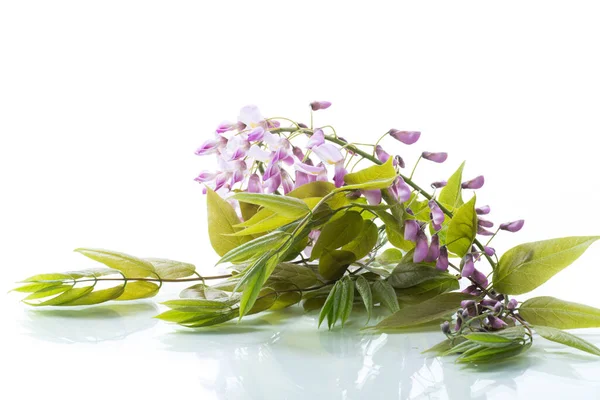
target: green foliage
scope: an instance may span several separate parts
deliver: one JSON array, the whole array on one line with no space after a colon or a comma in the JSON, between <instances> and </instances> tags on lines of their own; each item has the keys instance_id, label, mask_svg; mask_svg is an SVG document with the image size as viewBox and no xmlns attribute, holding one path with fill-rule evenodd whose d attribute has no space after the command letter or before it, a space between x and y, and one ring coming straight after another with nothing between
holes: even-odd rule
<instances>
[{"instance_id":1,"label":"green foliage","mask_svg":"<svg viewBox=\"0 0 600 400\"><path fill-rule=\"evenodd\" d=\"M426 301L439 295L450 291L459 289L459 283L457 278L449 274L447 274L421 283L415 286L404 289L396 290L398 300L403 303L410 304L419 303Z\"/></svg>"},{"instance_id":2,"label":"green foliage","mask_svg":"<svg viewBox=\"0 0 600 400\"><path fill-rule=\"evenodd\" d=\"M378 229L374 222L370 220L363 220L362 224L362 228L359 234L350 242L342 246L341 250L353 252L357 261L358 260L368 255L377 243L378 237Z\"/></svg>"},{"instance_id":3,"label":"green foliage","mask_svg":"<svg viewBox=\"0 0 600 400\"><path fill-rule=\"evenodd\" d=\"M522 244L515 247L506 252L500 259L498 267L494 270L493 281L494 288L502 293L511 294L520 294L529 292L542 284L576 260L594 242L600 238L600 236L584 236L582 237L569 237Z\"/></svg>"},{"instance_id":4,"label":"green foliage","mask_svg":"<svg viewBox=\"0 0 600 400\"><path fill-rule=\"evenodd\" d=\"M351 312L354 298L354 284L352 280L349 276L346 276L339 280L338 280L332 288L320 312L318 324L320 326L323 321L327 318L328 329L331 329L339 319L343 328Z\"/></svg>"},{"instance_id":5,"label":"green foliage","mask_svg":"<svg viewBox=\"0 0 600 400\"><path fill-rule=\"evenodd\" d=\"M363 301L368 317L366 323L370 321L372 314L374 305L373 301L373 297L372 293L371 288L367 279L360 275L356 279L355 283L356 289L360 296Z\"/></svg>"},{"instance_id":6,"label":"green foliage","mask_svg":"<svg viewBox=\"0 0 600 400\"><path fill-rule=\"evenodd\" d=\"M472 299L475 297L462 293L445 293L419 304L406 306L386 318L373 327L379 330L396 329L410 327L437 320L447 316L458 309L462 300Z\"/></svg>"},{"instance_id":7,"label":"green foliage","mask_svg":"<svg viewBox=\"0 0 600 400\"><path fill-rule=\"evenodd\" d=\"M162 279L176 279L183 278L194 275L196 269L194 265L192 264L176 261L166 259L156 258L147 258L144 260L151 263L155 269L155 273Z\"/></svg>"},{"instance_id":8,"label":"green foliage","mask_svg":"<svg viewBox=\"0 0 600 400\"><path fill-rule=\"evenodd\" d=\"M600 356L600 350L598 347L579 337L559 329L539 325L534 327L535 331L541 336L546 339L552 341L590 353L595 355Z\"/></svg>"},{"instance_id":9,"label":"green foliage","mask_svg":"<svg viewBox=\"0 0 600 400\"><path fill-rule=\"evenodd\" d=\"M120 271L126 277L143 277L156 276L156 272L152 263L148 261L123 253L108 250L84 248L79 248L74 251L81 253L87 257L104 264L110 268Z\"/></svg>"},{"instance_id":10,"label":"green foliage","mask_svg":"<svg viewBox=\"0 0 600 400\"><path fill-rule=\"evenodd\" d=\"M239 246L228 251L218 262L218 264L229 262L234 263L244 262L258 258L259 256L272 249L277 248L283 244L290 236L290 234L286 232L277 230L273 232L249 241Z\"/></svg>"},{"instance_id":11,"label":"green foliage","mask_svg":"<svg viewBox=\"0 0 600 400\"><path fill-rule=\"evenodd\" d=\"M251 218L245 222L234 225L233 228L237 229L240 228L246 228L232 233L223 234L227 237L245 237L244 243L253 239L249 236L260 234L274 230L295 222L296 218L290 218L279 215L272 211L267 209L261 209ZM233 247L227 251L234 249L236 247ZM218 255L222 256L226 253Z\"/></svg>"},{"instance_id":12,"label":"green foliage","mask_svg":"<svg viewBox=\"0 0 600 400\"><path fill-rule=\"evenodd\" d=\"M355 211L347 211L338 218L327 223L321 228L321 233L312 250L311 255L311 261L319 258L325 249L332 250L337 249L349 243L359 236L363 227L363 220L359 213Z\"/></svg>"},{"instance_id":13,"label":"green foliage","mask_svg":"<svg viewBox=\"0 0 600 400\"><path fill-rule=\"evenodd\" d=\"M369 167L354 173L347 174L344 178L346 185L336 190L348 190L363 189L368 190L388 188L394 181L397 175L392 163L394 157L390 157L386 163Z\"/></svg>"},{"instance_id":14,"label":"green foliage","mask_svg":"<svg viewBox=\"0 0 600 400\"><path fill-rule=\"evenodd\" d=\"M393 287L385 280L378 280L371 283L371 288L374 300L377 303L379 303L387 308L390 312L395 313L400 309L397 297Z\"/></svg>"},{"instance_id":15,"label":"green foliage","mask_svg":"<svg viewBox=\"0 0 600 400\"><path fill-rule=\"evenodd\" d=\"M399 263L403 256L402 252L399 250L395 248L389 248L382 252L376 259L379 263L386 264L395 264Z\"/></svg>"},{"instance_id":16,"label":"green foliage","mask_svg":"<svg viewBox=\"0 0 600 400\"><path fill-rule=\"evenodd\" d=\"M334 280L341 277L347 269L348 266L356 260L356 256L352 252L343 250L329 250L325 249L319 260L319 272L326 280Z\"/></svg>"},{"instance_id":17,"label":"green foliage","mask_svg":"<svg viewBox=\"0 0 600 400\"><path fill-rule=\"evenodd\" d=\"M450 222L449 225L446 239L448 250L460 257L464 256L469 252L477 232L477 216L475 208L476 199L474 195L471 200L459 207Z\"/></svg>"},{"instance_id":18,"label":"green foliage","mask_svg":"<svg viewBox=\"0 0 600 400\"><path fill-rule=\"evenodd\" d=\"M432 280L438 278L451 276L447 273L438 270L434 267L425 263L400 262L392 272L388 280L391 285L395 288L402 289L412 287L429 280Z\"/></svg>"},{"instance_id":19,"label":"green foliage","mask_svg":"<svg viewBox=\"0 0 600 400\"><path fill-rule=\"evenodd\" d=\"M459 167L455 173L448 179L446 186L442 188L440 192L438 197L438 201L447 208L452 211L458 208L464 204L462 197L462 190L461 186L462 182L462 175L465 164L464 161Z\"/></svg>"},{"instance_id":20,"label":"green foliage","mask_svg":"<svg viewBox=\"0 0 600 400\"><path fill-rule=\"evenodd\" d=\"M266 253L254 262L238 283L234 291L237 291L243 287L243 292L240 300L239 313L240 318L247 314L253 306L264 284L278 263L279 261L277 252L270 251Z\"/></svg>"},{"instance_id":21,"label":"green foliage","mask_svg":"<svg viewBox=\"0 0 600 400\"><path fill-rule=\"evenodd\" d=\"M288 263L284 262L277 265L268 279L267 284L275 282L284 282L292 284L297 288L304 289L321 284L323 283L320 280L314 270L310 267L298 264Z\"/></svg>"},{"instance_id":22,"label":"green foliage","mask_svg":"<svg viewBox=\"0 0 600 400\"><path fill-rule=\"evenodd\" d=\"M525 301L519 308L519 313L526 321L535 326L539 325L549 327L563 329L583 328L600 327L600 309L572 302L562 300L548 296L535 297Z\"/></svg>"},{"instance_id":23,"label":"green foliage","mask_svg":"<svg viewBox=\"0 0 600 400\"><path fill-rule=\"evenodd\" d=\"M207 187L207 223L210 241L213 248L218 255L222 256L234 248L250 240L248 237L243 237L230 236L235 233L240 229L233 227L241 222L232 206L211 189Z\"/></svg>"},{"instance_id":24,"label":"green foliage","mask_svg":"<svg viewBox=\"0 0 600 400\"><path fill-rule=\"evenodd\" d=\"M233 198L240 201L261 206L281 216L294 219L300 218L311 212L306 203L294 197L284 196L272 194L261 194L240 192L234 195Z\"/></svg>"},{"instance_id":25,"label":"green foliage","mask_svg":"<svg viewBox=\"0 0 600 400\"><path fill-rule=\"evenodd\" d=\"M158 284L152 282L140 281L131 281L133 282L128 282L126 286L122 295L115 299L120 301L129 300L133 300L153 297L157 294L160 288Z\"/></svg>"}]
</instances>

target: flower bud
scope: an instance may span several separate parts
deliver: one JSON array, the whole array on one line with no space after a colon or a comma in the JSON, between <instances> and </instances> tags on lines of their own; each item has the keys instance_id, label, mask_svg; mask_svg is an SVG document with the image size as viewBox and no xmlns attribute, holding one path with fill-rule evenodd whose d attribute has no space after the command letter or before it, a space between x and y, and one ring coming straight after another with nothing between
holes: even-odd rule
<instances>
[{"instance_id":1,"label":"flower bud","mask_svg":"<svg viewBox=\"0 0 600 400\"><path fill-rule=\"evenodd\" d=\"M303 123L298 123L298 127L302 128L306 128L305 129L309 127L305 124Z\"/></svg>"},{"instance_id":2,"label":"flower bud","mask_svg":"<svg viewBox=\"0 0 600 400\"><path fill-rule=\"evenodd\" d=\"M334 176L333 180L336 187L340 187L344 185L344 177L347 173L347 171L344 166L344 163L345 162L341 161L337 163L336 162L334 172Z\"/></svg>"},{"instance_id":3,"label":"flower bud","mask_svg":"<svg viewBox=\"0 0 600 400\"><path fill-rule=\"evenodd\" d=\"M489 228L493 227L494 225L494 223L490 221L480 218L478 218L478 225L482 227Z\"/></svg>"},{"instance_id":4,"label":"flower bud","mask_svg":"<svg viewBox=\"0 0 600 400\"><path fill-rule=\"evenodd\" d=\"M461 186L464 189L480 189L484 184L484 177L480 175L473 179L462 183Z\"/></svg>"},{"instance_id":5,"label":"flower bud","mask_svg":"<svg viewBox=\"0 0 600 400\"><path fill-rule=\"evenodd\" d=\"M440 230L436 227L441 227L441 226L445 219L445 217L444 213L440 208L438 204L435 200L430 200L428 203L431 213L431 218L433 223L436 228L436 230Z\"/></svg>"},{"instance_id":6,"label":"flower bud","mask_svg":"<svg viewBox=\"0 0 600 400\"><path fill-rule=\"evenodd\" d=\"M428 251L428 242L427 237L424 232L420 231L417 234L417 241L413 256L413 262L418 263L422 262L426 258Z\"/></svg>"},{"instance_id":7,"label":"flower bud","mask_svg":"<svg viewBox=\"0 0 600 400\"><path fill-rule=\"evenodd\" d=\"M476 209L476 213L479 215L485 215L490 213L491 209L489 205L487 205L477 208Z\"/></svg>"},{"instance_id":8,"label":"flower bud","mask_svg":"<svg viewBox=\"0 0 600 400\"><path fill-rule=\"evenodd\" d=\"M464 264L462 268L461 275L463 277L470 277L473 273L475 270L473 259L473 257L471 254L468 254L463 258Z\"/></svg>"},{"instance_id":9,"label":"flower bud","mask_svg":"<svg viewBox=\"0 0 600 400\"><path fill-rule=\"evenodd\" d=\"M404 239L410 241L415 242L417 239L417 235L420 229L419 223L417 221L413 220L407 220L405 221L404 232Z\"/></svg>"},{"instance_id":10,"label":"flower bud","mask_svg":"<svg viewBox=\"0 0 600 400\"><path fill-rule=\"evenodd\" d=\"M283 189L285 195L294 189L294 182L290 176L285 170L281 170L281 176Z\"/></svg>"},{"instance_id":11,"label":"flower bud","mask_svg":"<svg viewBox=\"0 0 600 400\"><path fill-rule=\"evenodd\" d=\"M379 145L378 144L375 148L375 153L379 161L380 161L383 163L385 163L390 157L389 153L388 153Z\"/></svg>"},{"instance_id":12,"label":"flower bud","mask_svg":"<svg viewBox=\"0 0 600 400\"><path fill-rule=\"evenodd\" d=\"M497 302L493 309L494 314L498 315L499 314L503 311L504 307L502 303L503 302Z\"/></svg>"},{"instance_id":13,"label":"flower bud","mask_svg":"<svg viewBox=\"0 0 600 400\"><path fill-rule=\"evenodd\" d=\"M487 318L488 323L491 327L493 329L502 329L506 327L508 325L502 320L490 314Z\"/></svg>"},{"instance_id":14,"label":"flower bud","mask_svg":"<svg viewBox=\"0 0 600 400\"><path fill-rule=\"evenodd\" d=\"M218 125L215 131L215 132L219 134L224 133L233 129L237 126L228 122L222 122L222 123Z\"/></svg>"},{"instance_id":15,"label":"flower bud","mask_svg":"<svg viewBox=\"0 0 600 400\"><path fill-rule=\"evenodd\" d=\"M436 162L437 163L441 163L445 162L448 156L448 154L444 152L436 152L438 153L432 152L422 152L422 157L430 161Z\"/></svg>"},{"instance_id":16,"label":"flower bud","mask_svg":"<svg viewBox=\"0 0 600 400\"><path fill-rule=\"evenodd\" d=\"M264 181L265 187L265 192L268 193L273 193L278 189L282 182L282 177L280 172L276 173L278 174L273 175L268 179Z\"/></svg>"},{"instance_id":17,"label":"flower bud","mask_svg":"<svg viewBox=\"0 0 600 400\"><path fill-rule=\"evenodd\" d=\"M450 324L447 320L440 325L441 329L444 334L449 334L450 332Z\"/></svg>"},{"instance_id":18,"label":"flower bud","mask_svg":"<svg viewBox=\"0 0 600 400\"><path fill-rule=\"evenodd\" d=\"M468 318L469 320L470 315L468 311L467 310L463 310L463 311L460 316L463 321L467 320Z\"/></svg>"},{"instance_id":19,"label":"flower bud","mask_svg":"<svg viewBox=\"0 0 600 400\"><path fill-rule=\"evenodd\" d=\"M260 179L260 177L255 173L249 177L248 184L248 189L247 189L249 193L262 193L262 187Z\"/></svg>"},{"instance_id":20,"label":"flower bud","mask_svg":"<svg viewBox=\"0 0 600 400\"><path fill-rule=\"evenodd\" d=\"M493 236L494 233L487 230L481 226L478 226L477 233L478 234L484 236Z\"/></svg>"},{"instance_id":21,"label":"flower bud","mask_svg":"<svg viewBox=\"0 0 600 400\"><path fill-rule=\"evenodd\" d=\"M394 158L395 164L399 166L401 168L405 168L405 163L403 159L400 155L395 155Z\"/></svg>"},{"instance_id":22,"label":"flower bud","mask_svg":"<svg viewBox=\"0 0 600 400\"><path fill-rule=\"evenodd\" d=\"M419 140L421 133L417 131L400 131L396 129L391 129L388 134L395 139L405 144L409 145L413 144Z\"/></svg>"},{"instance_id":23,"label":"flower bud","mask_svg":"<svg viewBox=\"0 0 600 400\"><path fill-rule=\"evenodd\" d=\"M263 139L265 131L263 127L259 126L250 131L248 134L247 139L249 141L260 141Z\"/></svg>"},{"instance_id":24,"label":"flower bud","mask_svg":"<svg viewBox=\"0 0 600 400\"><path fill-rule=\"evenodd\" d=\"M313 111L323 110L328 108L330 107L332 103L328 101L315 101L310 103L310 106Z\"/></svg>"},{"instance_id":25,"label":"flower bud","mask_svg":"<svg viewBox=\"0 0 600 400\"><path fill-rule=\"evenodd\" d=\"M499 228L502 230L505 230L511 232L517 232L522 228L524 224L524 220L519 220L515 221L501 224Z\"/></svg>"},{"instance_id":26,"label":"flower bud","mask_svg":"<svg viewBox=\"0 0 600 400\"><path fill-rule=\"evenodd\" d=\"M436 269L440 270L441 271L447 271L449 265L447 248L444 246L440 248L439 252L439 256L436 263Z\"/></svg>"},{"instance_id":27,"label":"flower bud","mask_svg":"<svg viewBox=\"0 0 600 400\"><path fill-rule=\"evenodd\" d=\"M204 183L205 182L209 182L215 179L215 178L217 174L209 171L202 171L194 180L198 182Z\"/></svg>"},{"instance_id":28,"label":"flower bud","mask_svg":"<svg viewBox=\"0 0 600 400\"><path fill-rule=\"evenodd\" d=\"M195 154L200 156L205 155L216 153L219 143L215 140L206 140L195 152Z\"/></svg>"},{"instance_id":29,"label":"flower bud","mask_svg":"<svg viewBox=\"0 0 600 400\"><path fill-rule=\"evenodd\" d=\"M477 296L481 294L482 293L480 289L476 286L478 285L471 285L461 291L462 293L469 294Z\"/></svg>"},{"instance_id":30,"label":"flower bud","mask_svg":"<svg viewBox=\"0 0 600 400\"><path fill-rule=\"evenodd\" d=\"M518 306L518 301L514 298L510 300L507 305L507 309L512 311L513 310Z\"/></svg>"},{"instance_id":31,"label":"flower bud","mask_svg":"<svg viewBox=\"0 0 600 400\"><path fill-rule=\"evenodd\" d=\"M495 252L495 249L491 247L485 246L484 247L485 254L491 257L494 256Z\"/></svg>"},{"instance_id":32,"label":"flower bud","mask_svg":"<svg viewBox=\"0 0 600 400\"><path fill-rule=\"evenodd\" d=\"M447 185L447 181L443 180L441 181L437 181L432 183L431 186L433 188L438 189L436 188L441 188Z\"/></svg>"}]
</instances>

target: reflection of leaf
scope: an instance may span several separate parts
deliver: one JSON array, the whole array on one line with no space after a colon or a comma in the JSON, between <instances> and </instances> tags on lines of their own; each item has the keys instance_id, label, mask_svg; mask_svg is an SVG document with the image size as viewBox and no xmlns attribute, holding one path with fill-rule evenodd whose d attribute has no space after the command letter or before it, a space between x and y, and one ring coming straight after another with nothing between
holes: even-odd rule
<instances>
[{"instance_id":1,"label":"reflection of leaf","mask_svg":"<svg viewBox=\"0 0 600 400\"><path fill-rule=\"evenodd\" d=\"M600 236L585 236L581 237L569 237L522 244L507 251L501 258L493 276L493 287L500 292L508 294L519 294L526 293L534 289L568 266L583 254L590 245L600 238Z\"/></svg>"}]
</instances>

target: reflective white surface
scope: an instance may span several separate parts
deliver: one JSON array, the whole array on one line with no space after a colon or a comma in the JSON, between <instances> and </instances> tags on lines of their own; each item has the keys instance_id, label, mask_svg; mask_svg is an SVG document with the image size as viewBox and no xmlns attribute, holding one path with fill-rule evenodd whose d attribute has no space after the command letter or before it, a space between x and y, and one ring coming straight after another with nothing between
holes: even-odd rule
<instances>
[{"instance_id":1,"label":"reflective white surface","mask_svg":"<svg viewBox=\"0 0 600 400\"><path fill-rule=\"evenodd\" d=\"M241 324L232 323L216 328L197 331L184 330L152 318L160 309L152 300L127 304L109 304L83 309L32 309L19 305L12 296L7 296L8 315L4 317L3 363L6 368L1 391L5 393L27 392L26 398L76 398L83 393L85 398L175 398L179 396L201 399L444 399L549 398L594 399L600 394L599 360L540 339L528 353L519 359L493 367L471 368L455 364L451 358L424 357L420 352L443 339L439 332L379 333L359 332L364 320L359 316L342 330L316 330L316 313L304 314L299 307L244 320ZM600 343L600 333L580 331L590 341Z\"/></svg>"}]
</instances>

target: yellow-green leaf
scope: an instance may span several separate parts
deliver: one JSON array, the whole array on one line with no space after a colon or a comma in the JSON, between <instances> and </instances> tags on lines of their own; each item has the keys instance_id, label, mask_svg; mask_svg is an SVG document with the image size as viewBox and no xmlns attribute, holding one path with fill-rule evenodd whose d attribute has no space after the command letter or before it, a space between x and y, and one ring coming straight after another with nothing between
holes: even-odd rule
<instances>
[{"instance_id":1,"label":"yellow-green leaf","mask_svg":"<svg viewBox=\"0 0 600 400\"><path fill-rule=\"evenodd\" d=\"M526 300L519 308L520 315L529 323L533 325L539 325L562 329L588 328L595 327L600 327L600 309L577 303L562 300L548 296L542 296Z\"/></svg>"},{"instance_id":2,"label":"yellow-green leaf","mask_svg":"<svg viewBox=\"0 0 600 400\"><path fill-rule=\"evenodd\" d=\"M462 173L465 165L464 161L459 167L455 173L448 179L446 186L441 189L438 199L440 203L450 210L453 211L464 204L462 197Z\"/></svg>"},{"instance_id":3,"label":"yellow-green leaf","mask_svg":"<svg viewBox=\"0 0 600 400\"><path fill-rule=\"evenodd\" d=\"M331 250L339 248L349 243L353 240L360 234L363 224L363 220L359 213L354 211L349 211L344 213L340 218L331 221L324 225L321 231L321 233L311 253L311 260L318 259L326 248Z\"/></svg>"},{"instance_id":4,"label":"yellow-green leaf","mask_svg":"<svg viewBox=\"0 0 600 400\"><path fill-rule=\"evenodd\" d=\"M186 277L190 276L194 274L196 269L193 264L186 263L172 260L159 258L146 258L145 260L150 262L154 267L157 275L162 279L177 279Z\"/></svg>"},{"instance_id":5,"label":"yellow-green leaf","mask_svg":"<svg viewBox=\"0 0 600 400\"><path fill-rule=\"evenodd\" d=\"M341 250L349 251L355 254L356 259L358 260L366 256L373 249L377 242L378 238L378 230L376 225L370 220L364 220L362 224L362 228L358 236L346 245L342 246Z\"/></svg>"},{"instance_id":6,"label":"yellow-green leaf","mask_svg":"<svg viewBox=\"0 0 600 400\"><path fill-rule=\"evenodd\" d=\"M397 175L392 163L394 157L390 157L385 164L372 166L354 173L347 174L344 178L346 185L336 190L348 190L363 189L368 190L388 188L394 181Z\"/></svg>"},{"instance_id":7,"label":"yellow-green leaf","mask_svg":"<svg viewBox=\"0 0 600 400\"><path fill-rule=\"evenodd\" d=\"M472 244L476 236L477 230L477 216L475 208L476 199L474 195L471 200L461 206L456 212L450 222L447 234L447 246L450 251L460 257L465 256L470 250Z\"/></svg>"},{"instance_id":8,"label":"yellow-green leaf","mask_svg":"<svg viewBox=\"0 0 600 400\"><path fill-rule=\"evenodd\" d=\"M134 277L139 278L144 277L155 276L155 270L152 264L148 261L123 253L109 250L85 248L79 248L74 251L81 253L87 257L104 264L110 268L120 271L127 277Z\"/></svg>"},{"instance_id":9,"label":"yellow-green leaf","mask_svg":"<svg viewBox=\"0 0 600 400\"><path fill-rule=\"evenodd\" d=\"M222 199L219 195L209 188L207 188L207 222L210 241L213 248L218 255L222 256L230 250L252 239L244 236L238 237L229 235L241 230L233 227L241 222L240 221L234 209L226 200Z\"/></svg>"},{"instance_id":10,"label":"yellow-green leaf","mask_svg":"<svg viewBox=\"0 0 600 400\"><path fill-rule=\"evenodd\" d=\"M538 325L534 327L535 331L541 336L546 339L552 341L587 352L595 355L600 356L600 349L593 344L575 335L560 330L555 328Z\"/></svg>"},{"instance_id":11,"label":"yellow-green leaf","mask_svg":"<svg viewBox=\"0 0 600 400\"><path fill-rule=\"evenodd\" d=\"M111 288L103 289L91 292L72 301L67 302L60 304L63 306L74 306L89 305L98 304L115 299L122 295L124 291L123 285L119 285Z\"/></svg>"},{"instance_id":12,"label":"yellow-green leaf","mask_svg":"<svg viewBox=\"0 0 600 400\"><path fill-rule=\"evenodd\" d=\"M337 250L331 250L325 249L322 253L321 257L319 260L319 272L326 280L334 280L340 278L344 273L349 265L356 260L356 256L351 251Z\"/></svg>"},{"instance_id":13,"label":"yellow-green leaf","mask_svg":"<svg viewBox=\"0 0 600 400\"><path fill-rule=\"evenodd\" d=\"M147 298L155 296L157 294L160 287L156 284L151 282L143 281L132 281L128 282L122 295L115 299L119 301L131 300Z\"/></svg>"},{"instance_id":14,"label":"yellow-green leaf","mask_svg":"<svg viewBox=\"0 0 600 400\"><path fill-rule=\"evenodd\" d=\"M493 276L493 285L498 292L509 294L520 294L529 292L542 284L580 257L591 244L600 238L600 236L584 236L580 237L569 237L522 244L507 251L501 258Z\"/></svg>"},{"instance_id":15,"label":"yellow-green leaf","mask_svg":"<svg viewBox=\"0 0 600 400\"><path fill-rule=\"evenodd\" d=\"M308 214L310 210L306 204L301 200L294 197L285 196L273 194L264 194L240 192L234 195L233 198L237 200L261 206L274 212L279 215L289 218L300 218Z\"/></svg>"}]
</instances>

